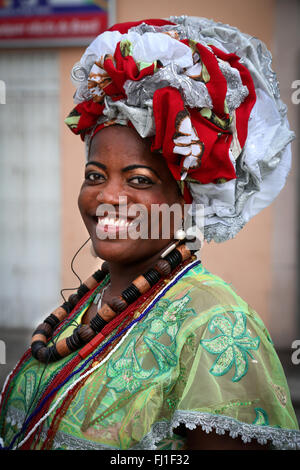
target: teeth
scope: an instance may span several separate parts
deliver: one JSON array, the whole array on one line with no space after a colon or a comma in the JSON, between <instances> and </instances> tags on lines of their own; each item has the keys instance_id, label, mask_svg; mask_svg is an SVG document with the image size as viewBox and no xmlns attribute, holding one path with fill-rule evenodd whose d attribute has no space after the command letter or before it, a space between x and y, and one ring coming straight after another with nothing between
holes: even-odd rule
<instances>
[{"instance_id":1,"label":"teeth","mask_svg":"<svg viewBox=\"0 0 300 470\"><path fill-rule=\"evenodd\" d=\"M110 225L122 227L128 227L132 222L125 221L124 219L116 219L107 217L103 218L98 217L98 224L104 225Z\"/></svg>"}]
</instances>

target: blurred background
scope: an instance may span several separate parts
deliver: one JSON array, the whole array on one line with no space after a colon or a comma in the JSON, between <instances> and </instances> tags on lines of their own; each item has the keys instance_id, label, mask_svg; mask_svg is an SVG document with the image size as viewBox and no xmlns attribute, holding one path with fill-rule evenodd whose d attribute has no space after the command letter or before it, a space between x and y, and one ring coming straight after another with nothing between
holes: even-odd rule
<instances>
[{"instance_id":1,"label":"blurred background","mask_svg":"<svg viewBox=\"0 0 300 470\"><path fill-rule=\"evenodd\" d=\"M300 89L299 38L300 0L171 0L129 0L100 1L78 0L0 0L0 259L1 265L0 298L0 353L0 384L29 344L32 330L61 302L60 289L78 287L79 281L71 269L71 259L88 237L77 207L77 199L84 172L84 145L65 126L64 119L73 107L74 88L70 79L71 68L80 58L87 44L98 34L113 23L151 18L166 18L172 15L202 16L235 26L244 32L263 40L273 55L273 67L279 79L282 100L288 105L291 128L298 134L300 102ZM300 353L291 361L296 339L300 349L299 292L299 225L299 140L293 142L293 165L286 186L274 203L249 222L235 239L222 244L211 243L202 248L202 261L206 268L231 283L237 292L259 313L270 332L286 373L297 414L300 421L300 363ZM99 264L91 255L88 243L80 252L74 262L74 269L83 281Z\"/></svg>"}]
</instances>

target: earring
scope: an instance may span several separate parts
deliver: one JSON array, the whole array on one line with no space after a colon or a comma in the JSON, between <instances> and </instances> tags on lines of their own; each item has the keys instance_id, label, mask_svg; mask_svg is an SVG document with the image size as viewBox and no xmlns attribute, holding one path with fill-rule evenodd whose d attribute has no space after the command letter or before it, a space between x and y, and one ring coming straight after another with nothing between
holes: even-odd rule
<instances>
[{"instance_id":1,"label":"earring","mask_svg":"<svg viewBox=\"0 0 300 470\"><path fill-rule=\"evenodd\" d=\"M174 235L174 239L179 240L184 240L186 237L186 232L184 230L183 225L183 221L182 223L182 227L177 230Z\"/></svg>"},{"instance_id":2,"label":"earring","mask_svg":"<svg viewBox=\"0 0 300 470\"><path fill-rule=\"evenodd\" d=\"M178 245L180 241L184 240L186 237L186 233L182 227L177 230L174 235L174 240L178 240L171 245L161 254L161 258L163 258L173 250ZM183 221L182 224L183 226Z\"/></svg>"}]
</instances>

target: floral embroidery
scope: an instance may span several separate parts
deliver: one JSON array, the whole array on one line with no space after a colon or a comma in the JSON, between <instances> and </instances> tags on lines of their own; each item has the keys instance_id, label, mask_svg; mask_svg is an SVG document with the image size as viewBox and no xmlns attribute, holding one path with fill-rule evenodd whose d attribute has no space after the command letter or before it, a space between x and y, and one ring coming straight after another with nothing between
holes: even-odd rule
<instances>
[{"instance_id":1,"label":"floral embroidery","mask_svg":"<svg viewBox=\"0 0 300 470\"><path fill-rule=\"evenodd\" d=\"M144 340L148 347L151 351L155 358L158 365L159 373L163 373L168 372L169 369L177 364L177 357L171 349L163 344L146 336L145 336Z\"/></svg>"},{"instance_id":2,"label":"floral embroidery","mask_svg":"<svg viewBox=\"0 0 300 470\"><path fill-rule=\"evenodd\" d=\"M186 294L180 298L172 302L166 299L162 299L144 322L136 326L136 331L145 331L147 328L147 336L158 338L164 334L167 334L172 342L176 339L176 336L183 321L189 314L196 315L194 309L185 307L190 300L189 294Z\"/></svg>"},{"instance_id":3,"label":"floral embroidery","mask_svg":"<svg viewBox=\"0 0 300 470\"><path fill-rule=\"evenodd\" d=\"M107 370L107 376L112 379L107 385L108 388L114 389L118 392L122 392L126 390L133 393L141 387L141 381L150 378L156 370L152 369L147 371L142 368L136 355L135 348L135 338L129 343L121 357L113 364L109 362Z\"/></svg>"},{"instance_id":4,"label":"floral embroidery","mask_svg":"<svg viewBox=\"0 0 300 470\"><path fill-rule=\"evenodd\" d=\"M246 333L246 315L242 312L232 312L235 317L234 325L226 316L218 314L211 319L208 326L210 332L214 333L216 328L222 332L213 338L205 340L201 340L200 343L207 352L218 355L218 356L210 370L213 375L218 376L225 375L234 365L235 369L235 373L232 379L233 382L237 382L247 373L248 367L248 360L247 353L253 359L249 349L257 350L260 343L259 337L253 338Z\"/></svg>"},{"instance_id":5,"label":"floral embroidery","mask_svg":"<svg viewBox=\"0 0 300 470\"><path fill-rule=\"evenodd\" d=\"M254 409L256 413L256 417L252 424L260 425L261 426L265 426L269 425L269 421L268 416L265 410L261 408L254 408Z\"/></svg>"},{"instance_id":6,"label":"floral embroidery","mask_svg":"<svg viewBox=\"0 0 300 470\"><path fill-rule=\"evenodd\" d=\"M274 391L276 396L280 403L283 407L286 407L287 403L287 396L286 392L284 388L274 383L270 382L270 384L272 387Z\"/></svg>"},{"instance_id":7,"label":"floral embroidery","mask_svg":"<svg viewBox=\"0 0 300 470\"><path fill-rule=\"evenodd\" d=\"M162 299L147 319L143 322L135 326L135 333L147 331L147 333L144 337L144 342L147 348L153 355L158 366L148 370L143 369L137 357L136 350L136 339L131 340L118 360L114 362L110 361L107 368L107 375L111 380L107 383L107 387L119 392L127 391L133 393L140 389L143 381L151 378L152 380L162 374L168 372L170 368L177 365L176 344L176 336L184 319L191 315L197 315L193 308L186 308L186 305L190 300L189 294L185 294L180 298L173 301ZM168 335L170 340L170 345L163 344L157 340L164 334Z\"/></svg>"}]
</instances>

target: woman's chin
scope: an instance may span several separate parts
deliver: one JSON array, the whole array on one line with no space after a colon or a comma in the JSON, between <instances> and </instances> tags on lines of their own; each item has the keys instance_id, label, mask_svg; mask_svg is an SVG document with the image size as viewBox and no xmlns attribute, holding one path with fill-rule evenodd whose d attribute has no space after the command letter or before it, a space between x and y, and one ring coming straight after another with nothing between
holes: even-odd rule
<instances>
[{"instance_id":1,"label":"woman's chin","mask_svg":"<svg viewBox=\"0 0 300 470\"><path fill-rule=\"evenodd\" d=\"M96 254L100 259L113 263L121 264L125 266L137 262L145 261L161 251L165 247L165 242L153 240L153 242L149 244L149 240L143 240L139 239L135 240L129 239L108 239L110 238L104 240L92 239L93 247Z\"/></svg>"},{"instance_id":2,"label":"woman's chin","mask_svg":"<svg viewBox=\"0 0 300 470\"><path fill-rule=\"evenodd\" d=\"M108 238L101 240L93 240L93 247L96 254L99 258L108 261L122 263L129 262L131 257L133 256L137 249L132 246L132 240L124 239L116 239Z\"/></svg>"}]
</instances>

